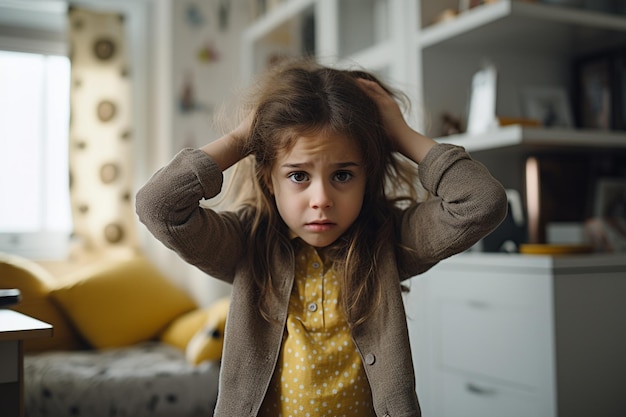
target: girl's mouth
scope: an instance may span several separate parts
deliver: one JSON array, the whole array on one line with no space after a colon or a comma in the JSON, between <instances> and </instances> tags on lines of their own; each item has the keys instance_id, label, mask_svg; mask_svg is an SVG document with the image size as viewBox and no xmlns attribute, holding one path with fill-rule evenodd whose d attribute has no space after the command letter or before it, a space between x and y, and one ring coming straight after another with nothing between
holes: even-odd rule
<instances>
[{"instance_id":1,"label":"girl's mouth","mask_svg":"<svg viewBox=\"0 0 626 417\"><path fill-rule=\"evenodd\" d=\"M328 221L316 221L318 222L313 222L305 224L305 229L310 231L317 232L322 232L327 231L333 228L336 224Z\"/></svg>"}]
</instances>

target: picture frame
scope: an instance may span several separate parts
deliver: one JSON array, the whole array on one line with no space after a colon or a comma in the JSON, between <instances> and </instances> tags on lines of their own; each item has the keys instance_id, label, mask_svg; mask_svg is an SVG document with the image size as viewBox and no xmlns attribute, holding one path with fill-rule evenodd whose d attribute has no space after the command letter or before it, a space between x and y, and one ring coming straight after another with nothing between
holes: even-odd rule
<instances>
[{"instance_id":1,"label":"picture frame","mask_svg":"<svg viewBox=\"0 0 626 417\"><path fill-rule=\"evenodd\" d=\"M552 128L569 128L573 127L573 117L569 97L565 88L549 86L551 87L528 87L522 92L523 110L525 118L538 121L543 127Z\"/></svg>"},{"instance_id":2,"label":"picture frame","mask_svg":"<svg viewBox=\"0 0 626 417\"><path fill-rule=\"evenodd\" d=\"M613 66L612 89L614 93L613 98L614 109L613 114L613 119L612 130L626 130L626 49L618 52L614 55Z\"/></svg>"},{"instance_id":3,"label":"picture frame","mask_svg":"<svg viewBox=\"0 0 626 417\"><path fill-rule=\"evenodd\" d=\"M467 133L474 134L483 133L498 125L496 113L497 83L497 68L493 65L487 65L475 73L472 78L467 123Z\"/></svg>"},{"instance_id":4,"label":"picture frame","mask_svg":"<svg viewBox=\"0 0 626 417\"><path fill-rule=\"evenodd\" d=\"M612 59L611 54L601 54L596 56L586 57L578 60L575 65L576 104L577 122L578 127L583 128L605 130L609 130L613 128L614 108L614 99L612 91L614 82Z\"/></svg>"},{"instance_id":5,"label":"picture frame","mask_svg":"<svg viewBox=\"0 0 626 417\"><path fill-rule=\"evenodd\" d=\"M595 218L600 218L616 216L616 211L623 210L623 206L626 201L626 178L600 178L596 183L594 202L594 208L593 213Z\"/></svg>"}]
</instances>

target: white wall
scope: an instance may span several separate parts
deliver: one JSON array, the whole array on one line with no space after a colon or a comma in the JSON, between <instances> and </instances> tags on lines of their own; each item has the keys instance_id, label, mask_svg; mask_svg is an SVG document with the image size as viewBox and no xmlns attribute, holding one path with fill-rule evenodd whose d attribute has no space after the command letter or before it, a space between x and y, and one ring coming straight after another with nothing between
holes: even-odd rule
<instances>
[{"instance_id":1,"label":"white wall","mask_svg":"<svg viewBox=\"0 0 626 417\"><path fill-rule=\"evenodd\" d=\"M146 151L149 155L144 174L144 181L157 169L168 161L183 147L198 147L222 135L212 122L214 114L224 102L230 101L241 85L239 48L242 30L249 22L248 0L231 0L223 3L230 3L227 26L221 29L218 14L221 0L202 1L186 0L153 0L150 21L151 56L150 61L153 82L148 101L151 107L151 120ZM203 306L230 292L229 286L207 276L195 268L187 265L174 254L146 233L143 233L143 243L150 256L159 266L191 292ZM191 82L194 100L192 107L182 110L181 104L184 88ZM218 55L210 58L201 55L207 46Z\"/></svg>"}]
</instances>

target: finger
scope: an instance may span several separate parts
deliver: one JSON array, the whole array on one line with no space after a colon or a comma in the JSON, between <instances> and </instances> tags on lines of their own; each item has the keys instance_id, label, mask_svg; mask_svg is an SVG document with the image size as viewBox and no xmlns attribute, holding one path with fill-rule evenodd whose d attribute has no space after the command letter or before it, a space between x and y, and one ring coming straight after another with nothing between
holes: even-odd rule
<instances>
[{"instance_id":1,"label":"finger","mask_svg":"<svg viewBox=\"0 0 626 417\"><path fill-rule=\"evenodd\" d=\"M367 93L371 95L371 94L380 95L387 95L385 91L382 88L377 82L361 78L360 77L357 81L363 90Z\"/></svg>"}]
</instances>

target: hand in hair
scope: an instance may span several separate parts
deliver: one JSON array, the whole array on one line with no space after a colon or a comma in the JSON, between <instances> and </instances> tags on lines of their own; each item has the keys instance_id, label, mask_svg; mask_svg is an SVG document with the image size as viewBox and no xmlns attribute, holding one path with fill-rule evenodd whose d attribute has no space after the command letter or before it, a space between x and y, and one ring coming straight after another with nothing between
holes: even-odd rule
<instances>
[{"instance_id":1,"label":"hand in hair","mask_svg":"<svg viewBox=\"0 0 626 417\"><path fill-rule=\"evenodd\" d=\"M254 118L255 112L250 112L242 121L238 126L229 133L214 141L199 148L209 155L215 161L222 171L230 167L246 156L248 147L247 142L249 139L251 129Z\"/></svg>"},{"instance_id":2,"label":"hand in hair","mask_svg":"<svg viewBox=\"0 0 626 417\"><path fill-rule=\"evenodd\" d=\"M418 133L409 126L406 121L396 100L381 87L377 82L360 78L358 82L363 90L376 104L379 110L386 130L393 143L393 148L418 164L423 159L430 149L435 143L433 140Z\"/></svg>"}]
</instances>

